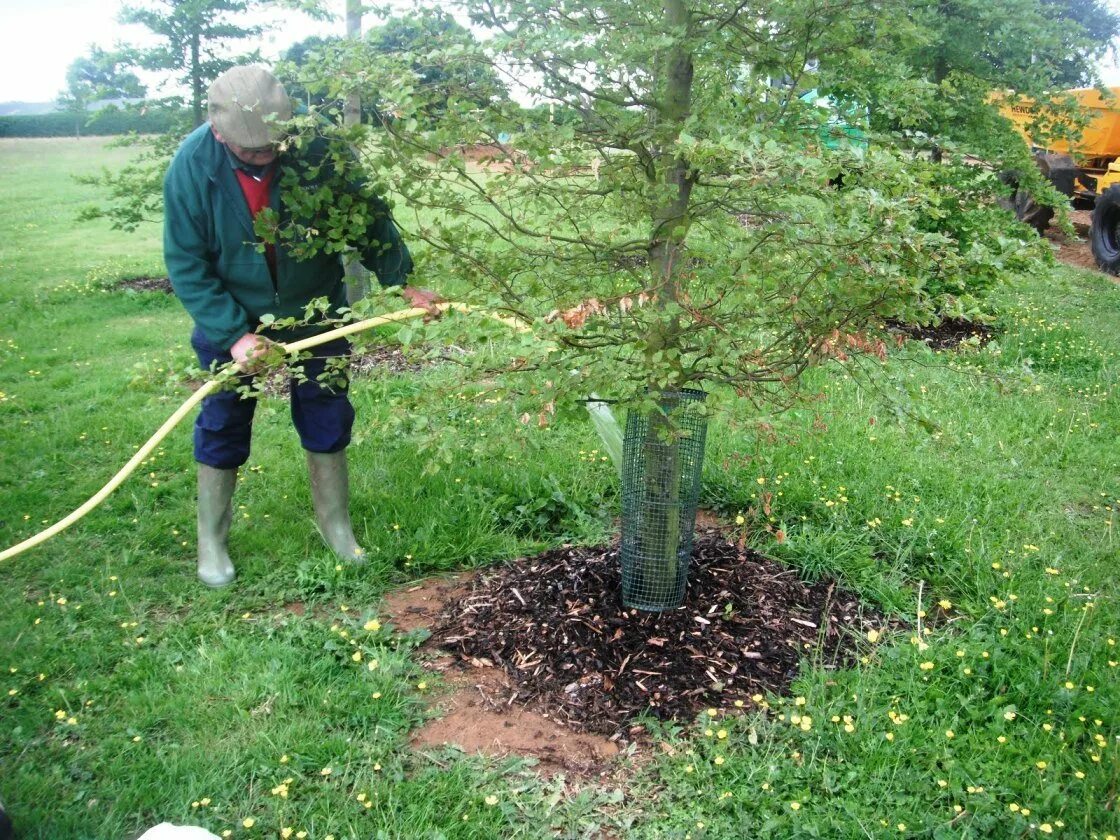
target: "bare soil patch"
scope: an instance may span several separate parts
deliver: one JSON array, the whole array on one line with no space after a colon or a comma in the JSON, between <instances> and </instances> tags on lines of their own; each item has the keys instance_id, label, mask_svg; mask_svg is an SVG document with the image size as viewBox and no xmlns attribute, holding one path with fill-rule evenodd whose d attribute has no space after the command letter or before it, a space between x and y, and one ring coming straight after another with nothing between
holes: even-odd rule
<instances>
[{"instance_id":1,"label":"bare soil patch","mask_svg":"<svg viewBox=\"0 0 1120 840\"><path fill-rule=\"evenodd\" d=\"M1091 225L1091 210L1071 210L1071 221L1077 235L1071 238L1066 236L1053 226L1047 229L1045 236L1056 248L1056 256L1059 261L1072 266L1093 271L1100 270L1093 255L1087 238Z\"/></svg>"},{"instance_id":2,"label":"bare soil patch","mask_svg":"<svg viewBox=\"0 0 1120 840\"><path fill-rule=\"evenodd\" d=\"M828 579L807 585L790 570L715 533L698 534L684 606L656 614L623 609L619 596L621 582L617 547L561 548L477 576L468 595L449 600L428 644L451 653L460 667L501 669L509 681L509 695L487 696L485 680L475 688L493 706L524 706L577 732L598 733L620 742L641 733L631 729L635 717L646 712L662 719L690 719L709 706L730 710L751 705L752 693L785 691L798 672L800 659L810 655L828 669L850 664L862 633L885 624L882 616Z\"/></svg>"},{"instance_id":3,"label":"bare soil patch","mask_svg":"<svg viewBox=\"0 0 1120 840\"><path fill-rule=\"evenodd\" d=\"M503 672L486 663L462 668L448 656L431 663L434 669L445 673L451 692L437 700L440 715L415 731L411 739L412 747L419 749L452 745L467 752L499 757L518 755L537 759L539 771L547 775L563 772L583 777L606 774L611 761L621 752L617 741L600 736L576 732L536 710L527 708L517 701L517 691Z\"/></svg>"},{"instance_id":4,"label":"bare soil patch","mask_svg":"<svg viewBox=\"0 0 1120 840\"><path fill-rule=\"evenodd\" d=\"M380 613L388 618L394 628L399 632L407 633L417 629L433 629L443 612L451 604L461 600L468 595L477 572L470 571L443 577L431 578L393 592L384 597Z\"/></svg>"}]
</instances>

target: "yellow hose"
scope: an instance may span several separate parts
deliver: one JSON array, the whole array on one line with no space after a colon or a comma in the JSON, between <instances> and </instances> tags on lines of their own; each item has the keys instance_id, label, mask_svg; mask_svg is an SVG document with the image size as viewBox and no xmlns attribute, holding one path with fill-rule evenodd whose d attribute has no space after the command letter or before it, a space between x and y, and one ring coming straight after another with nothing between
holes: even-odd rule
<instances>
[{"instance_id":1,"label":"yellow hose","mask_svg":"<svg viewBox=\"0 0 1120 840\"><path fill-rule=\"evenodd\" d=\"M12 547L0 552L0 561L4 561L44 542L67 528L82 518L107 498L144 460L185 416L207 396L238 374L237 368L231 365L224 368L183 403L105 486L82 505L57 523ZM430 314L425 308L410 308L357 322L279 347L286 353L295 353L339 338L387 324L420 317ZM517 320L492 313L484 314L521 332L529 331L529 327ZM435 305L441 312L453 308L467 312L472 311L471 307L463 304L444 302Z\"/></svg>"}]
</instances>

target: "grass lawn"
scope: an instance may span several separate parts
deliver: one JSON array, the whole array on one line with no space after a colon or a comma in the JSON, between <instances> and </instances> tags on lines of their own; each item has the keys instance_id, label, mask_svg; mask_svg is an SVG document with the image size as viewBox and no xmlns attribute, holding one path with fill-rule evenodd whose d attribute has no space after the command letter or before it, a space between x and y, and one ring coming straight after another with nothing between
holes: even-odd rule
<instances>
[{"instance_id":1,"label":"grass lawn","mask_svg":"<svg viewBox=\"0 0 1120 840\"><path fill-rule=\"evenodd\" d=\"M1120 771L1120 608L1116 604L1120 514L1120 288L1102 275L1043 265L999 296L998 337L982 349L938 355L912 343L892 355L871 386L836 364L812 373L807 384L820 397L778 418L731 411L712 424L703 502L731 520L742 511L751 543L812 577L830 574L898 617L900 630L863 640L859 667L842 673L815 668L810 650L794 694L653 729L657 747L607 785L538 778L524 762L410 750L408 737L441 687L418 665L415 636L394 635L379 607L382 594L436 571L488 565L567 541L601 541L610 533L619 492L588 422L569 419L546 431L521 425L512 404L493 401L493 383L465 383L452 362L361 379L352 391L359 418L351 451L356 529L373 562L360 569L337 566L315 531L301 452L284 403L267 399L258 410L253 455L239 485L231 547L240 578L227 590L207 591L194 578L194 477L189 424L184 423L119 492L69 532L0 566L0 795L25 838L130 838L159 821L196 824L235 838L344 838L667 837L1108 837L1120 834L1116 797ZM72 220L90 194L69 175L125 159L100 140L0 140L0 546L12 545L66 514L95 492L187 395L189 320L173 297L113 289L118 278L163 274L157 225L130 236ZM755 512L766 492L778 543ZM501 340L475 349L503 359Z\"/></svg>"}]
</instances>

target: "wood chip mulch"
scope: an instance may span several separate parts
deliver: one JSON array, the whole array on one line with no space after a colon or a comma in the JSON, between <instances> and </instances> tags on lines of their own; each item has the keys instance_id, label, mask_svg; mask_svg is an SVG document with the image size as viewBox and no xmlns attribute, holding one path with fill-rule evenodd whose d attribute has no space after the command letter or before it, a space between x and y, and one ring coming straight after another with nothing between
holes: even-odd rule
<instances>
[{"instance_id":1,"label":"wood chip mulch","mask_svg":"<svg viewBox=\"0 0 1120 840\"><path fill-rule=\"evenodd\" d=\"M888 322L888 328L893 332L924 343L934 350L950 350L975 337L981 347L995 337L995 331L991 326L962 319L948 318L936 326L926 327L894 321Z\"/></svg>"},{"instance_id":2,"label":"wood chip mulch","mask_svg":"<svg viewBox=\"0 0 1120 840\"><path fill-rule=\"evenodd\" d=\"M136 291L154 291L169 294L173 294L173 290L170 282L167 277L156 277L143 276L139 277L122 278L117 284L117 288L130 289Z\"/></svg>"},{"instance_id":3,"label":"wood chip mulch","mask_svg":"<svg viewBox=\"0 0 1120 840\"><path fill-rule=\"evenodd\" d=\"M714 534L697 535L685 603L679 609L658 613L623 610L619 595L621 583L617 547L563 547L477 577L470 594L450 604L433 632L432 642L474 665L497 665L510 676L517 699L578 730L614 735L627 732L635 716L647 712L661 719L690 719L708 707L728 707L757 693L784 691L797 674L802 657L811 657L827 668L843 667L853 661L860 634L884 624L883 616L828 579L805 585L792 570Z\"/></svg>"}]
</instances>

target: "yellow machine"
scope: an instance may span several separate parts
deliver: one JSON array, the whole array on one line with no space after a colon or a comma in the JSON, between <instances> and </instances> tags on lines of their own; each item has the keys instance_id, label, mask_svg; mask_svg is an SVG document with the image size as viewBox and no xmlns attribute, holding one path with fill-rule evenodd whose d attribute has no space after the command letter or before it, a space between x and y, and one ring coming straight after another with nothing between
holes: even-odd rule
<instances>
[{"instance_id":1,"label":"yellow machine","mask_svg":"<svg viewBox=\"0 0 1120 840\"><path fill-rule=\"evenodd\" d=\"M1106 100L1096 88L1087 88L1068 91L1083 109L1090 113L1090 120L1076 145L1056 140L1045 148L1048 152L1073 156L1082 174L1078 181L1089 180L1079 184L1077 194L1090 199L1102 193L1109 187L1120 182L1120 86L1108 89L1112 94ZM1002 113L1012 121L1028 142L1032 141L1026 129L1036 112L1030 104L1002 108Z\"/></svg>"},{"instance_id":2,"label":"yellow machine","mask_svg":"<svg viewBox=\"0 0 1120 840\"><path fill-rule=\"evenodd\" d=\"M1004 107L1000 110L1025 137L1035 151L1035 161L1058 190L1071 197L1091 203L1093 212L1090 240L1094 255L1101 268L1113 274L1120 274L1120 87L1112 87L1106 97L1094 87L1067 91L1090 116L1078 142L1053 141L1043 149L1033 142L1027 128L1038 111L1031 102ZM1017 196L1016 210L1022 218L1041 230L1045 228L1051 214L1023 206Z\"/></svg>"}]
</instances>

